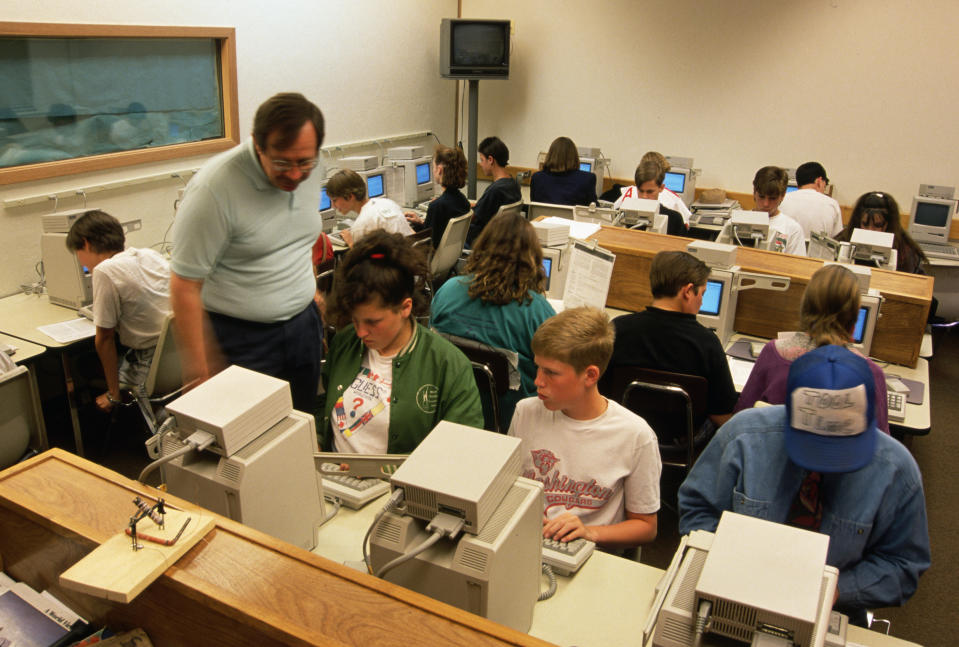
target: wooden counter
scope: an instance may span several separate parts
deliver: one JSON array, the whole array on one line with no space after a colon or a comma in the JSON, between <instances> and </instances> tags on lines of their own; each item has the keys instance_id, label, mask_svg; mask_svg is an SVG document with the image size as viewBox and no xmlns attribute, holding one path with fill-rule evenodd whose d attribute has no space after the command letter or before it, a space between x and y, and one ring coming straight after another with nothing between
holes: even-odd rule
<instances>
[{"instance_id":1,"label":"wooden counter","mask_svg":"<svg viewBox=\"0 0 959 647\"><path fill-rule=\"evenodd\" d=\"M58 587L58 575L109 537L122 530L134 510L132 500L138 493L153 497L164 494L59 449L53 449L0 473L0 556L7 573L39 590L49 589L88 620L124 629L142 626L157 647L202 645L206 646L339 645L546 645L550 644L328 560L219 516L214 529L129 605L114 603ZM174 496L165 496L170 504L191 511L199 508Z\"/></svg>"},{"instance_id":2,"label":"wooden counter","mask_svg":"<svg viewBox=\"0 0 959 647\"><path fill-rule=\"evenodd\" d=\"M801 296L812 274L824 264L823 260L747 248L738 248L737 263L743 270L785 276L791 279L790 288L783 292L754 289L740 292L734 325L736 332L773 339L780 331L798 330ZM933 292L933 277L877 269L873 269L870 287L878 290L884 297L872 344L871 355L880 360L914 367L917 361ZM661 250L684 250L693 239L604 226L594 237L600 245L617 255L607 299L607 306L634 311L643 310L652 300L648 278L652 257Z\"/></svg>"}]
</instances>

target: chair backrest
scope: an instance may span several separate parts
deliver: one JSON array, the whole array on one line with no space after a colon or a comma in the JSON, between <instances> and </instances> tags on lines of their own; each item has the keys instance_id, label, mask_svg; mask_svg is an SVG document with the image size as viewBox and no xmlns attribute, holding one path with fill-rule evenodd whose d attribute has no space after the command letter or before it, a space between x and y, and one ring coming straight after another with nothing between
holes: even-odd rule
<instances>
[{"instance_id":1,"label":"chair backrest","mask_svg":"<svg viewBox=\"0 0 959 647\"><path fill-rule=\"evenodd\" d=\"M149 398L159 394L168 394L174 392L182 386L181 364L176 342L173 323L173 314L169 313L163 322L157 344L145 384L146 393Z\"/></svg>"},{"instance_id":2,"label":"chair backrest","mask_svg":"<svg viewBox=\"0 0 959 647\"><path fill-rule=\"evenodd\" d=\"M695 456L694 436L706 418L707 398L707 383L704 377L629 366L616 366L609 369L604 381L604 395L614 399L644 418L657 434L664 464L690 468Z\"/></svg>"},{"instance_id":3,"label":"chair backrest","mask_svg":"<svg viewBox=\"0 0 959 647\"><path fill-rule=\"evenodd\" d=\"M450 219L444 231L438 246L434 251L431 263L431 273L434 278L442 280L451 271L462 254L465 244L470 222L473 212L470 211L463 215Z\"/></svg>"},{"instance_id":4,"label":"chair backrest","mask_svg":"<svg viewBox=\"0 0 959 647\"><path fill-rule=\"evenodd\" d=\"M503 353L491 348L485 348L459 343L453 338L451 342L458 347L471 362L483 405L485 423L484 428L488 430L502 433L506 431L501 425L499 399L509 391L509 361Z\"/></svg>"},{"instance_id":5,"label":"chair backrest","mask_svg":"<svg viewBox=\"0 0 959 647\"><path fill-rule=\"evenodd\" d=\"M28 369L23 366L18 366L13 370L0 375L0 470L19 462L33 441L37 449L41 449L44 435L43 422L38 396Z\"/></svg>"},{"instance_id":6,"label":"chair backrest","mask_svg":"<svg viewBox=\"0 0 959 647\"><path fill-rule=\"evenodd\" d=\"M523 200L518 201L510 204L505 204L500 206L495 215L498 215L506 213L513 213L519 215L522 213Z\"/></svg>"}]
</instances>

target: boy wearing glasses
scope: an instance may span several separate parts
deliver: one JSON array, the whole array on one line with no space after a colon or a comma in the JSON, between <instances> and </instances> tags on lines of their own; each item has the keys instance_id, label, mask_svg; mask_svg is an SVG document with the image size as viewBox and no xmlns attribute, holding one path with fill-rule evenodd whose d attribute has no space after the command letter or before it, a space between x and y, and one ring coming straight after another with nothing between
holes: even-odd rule
<instances>
[{"instance_id":1,"label":"boy wearing glasses","mask_svg":"<svg viewBox=\"0 0 959 647\"><path fill-rule=\"evenodd\" d=\"M321 320L313 299L316 291L310 253L323 225L317 213L323 172L314 172L324 135L324 120L319 108L298 93L280 93L263 102L255 115L252 138L208 160L188 185L174 223L170 291L185 381L203 381L228 364L237 364L290 382L294 408L310 411L317 392L322 351Z\"/></svg>"}]
</instances>

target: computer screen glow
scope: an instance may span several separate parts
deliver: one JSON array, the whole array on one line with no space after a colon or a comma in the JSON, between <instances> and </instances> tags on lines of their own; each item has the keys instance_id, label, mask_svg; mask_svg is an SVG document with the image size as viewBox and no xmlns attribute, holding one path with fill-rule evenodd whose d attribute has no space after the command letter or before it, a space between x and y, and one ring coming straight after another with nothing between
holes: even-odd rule
<instances>
[{"instance_id":1,"label":"computer screen glow","mask_svg":"<svg viewBox=\"0 0 959 647\"><path fill-rule=\"evenodd\" d=\"M858 313L856 322L853 331L853 342L860 345L863 341L869 309L865 306L861 306Z\"/></svg>"},{"instance_id":2,"label":"computer screen glow","mask_svg":"<svg viewBox=\"0 0 959 647\"><path fill-rule=\"evenodd\" d=\"M580 165L580 170L583 171L588 172L592 172L592 164L588 162L581 162Z\"/></svg>"},{"instance_id":3,"label":"computer screen glow","mask_svg":"<svg viewBox=\"0 0 959 647\"><path fill-rule=\"evenodd\" d=\"M373 198L382 196L384 193L384 189L383 174L376 174L368 176L367 181L368 197Z\"/></svg>"},{"instance_id":4,"label":"computer screen glow","mask_svg":"<svg viewBox=\"0 0 959 647\"><path fill-rule=\"evenodd\" d=\"M703 296L701 307L698 313L715 316L719 314L723 291L723 281L707 280L706 289Z\"/></svg>"},{"instance_id":5,"label":"computer screen glow","mask_svg":"<svg viewBox=\"0 0 959 647\"><path fill-rule=\"evenodd\" d=\"M686 177L685 173L667 172L665 174L664 184L666 188L675 193L679 194L684 192Z\"/></svg>"},{"instance_id":6,"label":"computer screen glow","mask_svg":"<svg viewBox=\"0 0 959 647\"><path fill-rule=\"evenodd\" d=\"M426 162L416 165L416 182L418 185L427 183L431 181L430 170L430 162Z\"/></svg>"},{"instance_id":7,"label":"computer screen glow","mask_svg":"<svg viewBox=\"0 0 959 647\"><path fill-rule=\"evenodd\" d=\"M788 187L787 185L786 192L787 194L795 191L798 190L798 187L789 185Z\"/></svg>"},{"instance_id":8,"label":"computer screen glow","mask_svg":"<svg viewBox=\"0 0 959 647\"><path fill-rule=\"evenodd\" d=\"M325 186L321 190L321 197L319 207L319 211L325 211L331 208L331 201L328 195Z\"/></svg>"}]
</instances>

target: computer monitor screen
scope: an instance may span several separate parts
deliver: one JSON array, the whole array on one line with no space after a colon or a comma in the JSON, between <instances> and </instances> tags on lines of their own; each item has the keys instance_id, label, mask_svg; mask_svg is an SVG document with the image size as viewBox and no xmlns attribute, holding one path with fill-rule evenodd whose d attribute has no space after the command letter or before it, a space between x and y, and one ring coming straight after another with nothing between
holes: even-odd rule
<instances>
[{"instance_id":1,"label":"computer monitor screen","mask_svg":"<svg viewBox=\"0 0 959 647\"><path fill-rule=\"evenodd\" d=\"M549 282L551 274L552 265L553 259L549 257L543 257L543 266L546 278L546 289L549 290Z\"/></svg>"},{"instance_id":2,"label":"computer monitor screen","mask_svg":"<svg viewBox=\"0 0 959 647\"><path fill-rule=\"evenodd\" d=\"M580 165L580 170L583 171L588 172L592 172L592 163L588 162L581 162Z\"/></svg>"},{"instance_id":3,"label":"computer monitor screen","mask_svg":"<svg viewBox=\"0 0 959 647\"><path fill-rule=\"evenodd\" d=\"M684 173L670 171L665 173L665 179L664 181L665 187L674 193L681 194L685 191L686 174Z\"/></svg>"},{"instance_id":4,"label":"computer monitor screen","mask_svg":"<svg viewBox=\"0 0 959 647\"><path fill-rule=\"evenodd\" d=\"M950 218L950 205L920 201L917 204L914 216L914 222L920 225L936 227L940 227L948 225Z\"/></svg>"},{"instance_id":5,"label":"computer monitor screen","mask_svg":"<svg viewBox=\"0 0 959 647\"><path fill-rule=\"evenodd\" d=\"M788 185L786 189L787 194L795 191L799 189L798 188L797 186Z\"/></svg>"},{"instance_id":6,"label":"computer monitor screen","mask_svg":"<svg viewBox=\"0 0 959 647\"><path fill-rule=\"evenodd\" d=\"M505 28L503 23L494 21L486 22L479 21L473 22L462 21L454 23L452 27L452 40L450 54L450 65L454 67L494 67L508 65L509 43L509 28L507 22Z\"/></svg>"},{"instance_id":7,"label":"computer monitor screen","mask_svg":"<svg viewBox=\"0 0 959 647\"><path fill-rule=\"evenodd\" d=\"M701 314L711 315L715 316L719 314L721 306L724 285L722 281L712 280L707 280L706 289L703 295L702 303L699 312Z\"/></svg>"},{"instance_id":8,"label":"computer monitor screen","mask_svg":"<svg viewBox=\"0 0 959 647\"><path fill-rule=\"evenodd\" d=\"M332 208L331 201L328 195L325 186L321 190L321 196L319 206L319 211L324 211L328 210Z\"/></svg>"},{"instance_id":9,"label":"computer monitor screen","mask_svg":"<svg viewBox=\"0 0 959 647\"><path fill-rule=\"evenodd\" d=\"M430 164L429 162L425 162L416 165L416 183L419 185L428 183L431 181Z\"/></svg>"},{"instance_id":10,"label":"computer monitor screen","mask_svg":"<svg viewBox=\"0 0 959 647\"><path fill-rule=\"evenodd\" d=\"M384 182L383 175L381 173L368 176L367 181L368 197L371 198L380 197L384 195Z\"/></svg>"},{"instance_id":11,"label":"computer monitor screen","mask_svg":"<svg viewBox=\"0 0 959 647\"><path fill-rule=\"evenodd\" d=\"M863 337L865 332L867 318L869 311L866 306L861 306L859 310L853 332L853 342L860 345L863 341Z\"/></svg>"}]
</instances>

